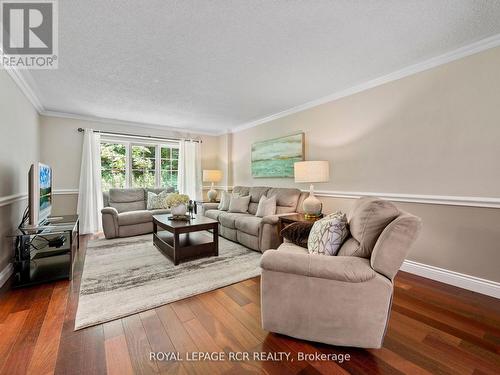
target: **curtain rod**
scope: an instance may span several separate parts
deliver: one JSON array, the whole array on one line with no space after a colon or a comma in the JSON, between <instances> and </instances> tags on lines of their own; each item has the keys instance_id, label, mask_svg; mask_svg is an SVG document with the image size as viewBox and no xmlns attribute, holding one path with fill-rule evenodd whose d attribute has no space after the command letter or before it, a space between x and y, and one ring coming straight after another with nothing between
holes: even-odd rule
<instances>
[{"instance_id":1,"label":"curtain rod","mask_svg":"<svg viewBox=\"0 0 500 375\"><path fill-rule=\"evenodd\" d=\"M111 132L97 130L93 130L93 132L98 133L105 135L123 136L126 137L144 138L154 140L159 140L178 141L183 140L183 138L171 138L154 136L146 135L141 135L125 133ZM202 143L202 140L190 139L184 139L192 142ZM84 128L77 128L78 132L84 132Z\"/></svg>"}]
</instances>

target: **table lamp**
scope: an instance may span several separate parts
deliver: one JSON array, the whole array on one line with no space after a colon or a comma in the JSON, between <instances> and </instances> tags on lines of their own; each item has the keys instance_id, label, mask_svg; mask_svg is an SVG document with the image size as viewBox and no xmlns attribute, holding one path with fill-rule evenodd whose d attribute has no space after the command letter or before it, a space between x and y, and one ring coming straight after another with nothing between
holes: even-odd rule
<instances>
[{"instance_id":1,"label":"table lamp","mask_svg":"<svg viewBox=\"0 0 500 375\"><path fill-rule=\"evenodd\" d=\"M207 196L210 202L215 202L217 197L217 192L214 188L214 183L217 182L221 181L222 177L222 172L219 170L203 170L203 181L206 182L211 182L211 189L207 192Z\"/></svg>"},{"instance_id":2,"label":"table lamp","mask_svg":"<svg viewBox=\"0 0 500 375\"><path fill-rule=\"evenodd\" d=\"M322 203L314 194L314 187L312 183L325 182L329 181L329 161L303 161L294 163L294 174L296 183L310 183L310 190L308 198L305 199L303 203L303 208L306 218L316 218L321 215L322 207Z\"/></svg>"}]
</instances>

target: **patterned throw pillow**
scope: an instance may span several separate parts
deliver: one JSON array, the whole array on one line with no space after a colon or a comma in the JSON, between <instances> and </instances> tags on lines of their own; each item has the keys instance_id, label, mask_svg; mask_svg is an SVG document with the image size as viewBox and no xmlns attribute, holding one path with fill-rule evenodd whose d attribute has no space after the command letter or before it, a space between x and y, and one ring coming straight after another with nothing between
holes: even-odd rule
<instances>
[{"instance_id":1,"label":"patterned throw pillow","mask_svg":"<svg viewBox=\"0 0 500 375\"><path fill-rule=\"evenodd\" d=\"M349 233L347 226L347 218L345 214L339 211L315 222L310 232L308 240L308 250L310 254L317 254L333 256L337 254L343 242Z\"/></svg>"},{"instance_id":2,"label":"patterned throw pillow","mask_svg":"<svg viewBox=\"0 0 500 375\"><path fill-rule=\"evenodd\" d=\"M147 197L147 208L148 210L161 209L166 209L168 208L168 204L166 203L166 199L169 193L167 191L163 191L158 194L156 194L152 192L148 192Z\"/></svg>"}]
</instances>

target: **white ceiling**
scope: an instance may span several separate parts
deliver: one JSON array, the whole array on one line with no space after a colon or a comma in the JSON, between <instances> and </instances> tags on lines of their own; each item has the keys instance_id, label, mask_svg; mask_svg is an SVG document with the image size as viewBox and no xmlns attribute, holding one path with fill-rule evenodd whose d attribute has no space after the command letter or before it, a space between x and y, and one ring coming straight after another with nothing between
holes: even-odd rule
<instances>
[{"instance_id":1,"label":"white ceiling","mask_svg":"<svg viewBox=\"0 0 500 375\"><path fill-rule=\"evenodd\" d=\"M59 0L59 70L30 71L31 77L26 78L45 110L201 131L219 133L317 99L447 52L500 32L500 1L460 0L295 0L219 0L145 1Z\"/></svg>"}]
</instances>

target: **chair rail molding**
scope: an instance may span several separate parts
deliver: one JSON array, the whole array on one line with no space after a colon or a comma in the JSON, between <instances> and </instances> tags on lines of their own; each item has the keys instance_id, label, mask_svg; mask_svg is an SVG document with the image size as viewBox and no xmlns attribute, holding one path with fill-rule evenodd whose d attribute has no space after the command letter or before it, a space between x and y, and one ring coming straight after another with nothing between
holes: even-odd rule
<instances>
[{"instance_id":1,"label":"chair rail molding","mask_svg":"<svg viewBox=\"0 0 500 375\"><path fill-rule=\"evenodd\" d=\"M437 195L408 194L396 193L366 192L337 191L324 190L315 191L315 195L321 197L343 198L354 199L369 196L374 196L393 201L398 202L418 203L443 205L464 206L490 208L500 208L500 197L459 196ZM308 192L308 190L301 190L304 192Z\"/></svg>"},{"instance_id":2,"label":"chair rail molding","mask_svg":"<svg viewBox=\"0 0 500 375\"><path fill-rule=\"evenodd\" d=\"M6 206L14 203L28 198L28 194L26 193L16 193L18 194L7 195L9 196L4 196L0 197L0 207Z\"/></svg>"},{"instance_id":3,"label":"chair rail molding","mask_svg":"<svg viewBox=\"0 0 500 375\"><path fill-rule=\"evenodd\" d=\"M54 195L78 195L79 191L79 189L75 188L71 188L73 189L58 189L54 190Z\"/></svg>"}]
</instances>

